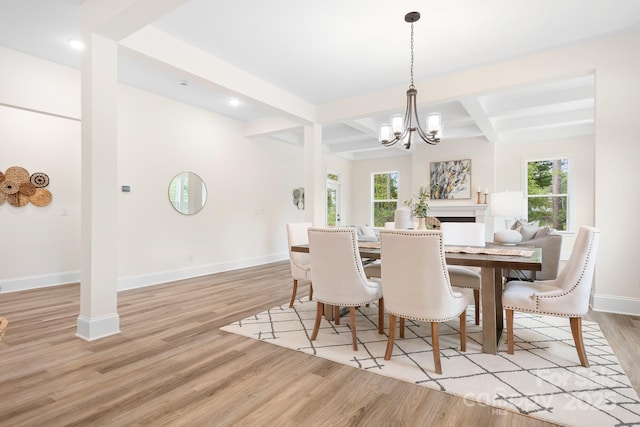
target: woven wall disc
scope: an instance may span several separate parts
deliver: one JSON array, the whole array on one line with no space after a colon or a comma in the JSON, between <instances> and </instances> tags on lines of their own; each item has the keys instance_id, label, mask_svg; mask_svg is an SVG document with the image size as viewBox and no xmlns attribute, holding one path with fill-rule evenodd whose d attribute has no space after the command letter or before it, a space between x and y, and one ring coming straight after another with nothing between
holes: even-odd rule
<instances>
[{"instance_id":1,"label":"woven wall disc","mask_svg":"<svg viewBox=\"0 0 640 427\"><path fill-rule=\"evenodd\" d=\"M30 182L36 186L38 188L43 188L49 185L49 177L45 173L39 172L35 172L37 173L32 174L30 178Z\"/></svg>"},{"instance_id":2,"label":"woven wall disc","mask_svg":"<svg viewBox=\"0 0 640 427\"><path fill-rule=\"evenodd\" d=\"M30 182L24 182L26 183L21 183L19 187L19 194L26 196L31 196L35 194L36 190L37 189L35 185Z\"/></svg>"},{"instance_id":3,"label":"woven wall disc","mask_svg":"<svg viewBox=\"0 0 640 427\"><path fill-rule=\"evenodd\" d=\"M6 201L7 197L6 193L0 192L0 205L2 204Z\"/></svg>"},{"instance_id":4,"label":"woven wall disc","mask_svg":"<svg viewBox=\"0 0 640 427\"><path fill-rule=\"evenodd\" d=\"M52 199L52 194L47 189L41 188L37 188L35 194L29 197L29 201L35 205L40 207L48 205Z\"/></svg>"},{"instance_id":5,"label":"woven wall disc","mask_svg":"<svg viewBox=\"0 0 640 427\"><path fill-rule=\"evenodd\" d=\"M5 180L5 176L4 173L0 172L0 183L4 181Z\"/></svg>"},{"instance_id":6,"label":"woven wall disc","mask_svg":"<svg viewBox=\"0 0 640 427\"><path fill-rule=\"evenodd\" d=\"M17 166L13 166L6 170L5 175L6 180L14 181L18 183L29 182L30 178L29 172L25 169L21 167Z\"/></svg>"},{"instance_id":7,"label":"woven wall disc","mask_svg":"<svg viewBox=\"0 0 640 427\"><path fill-rule=\"evenodd\" d=\"M30 200L28 196L23 195L19 193L14 193L16 194L7 195L7 200L10 205L17 207L22 207L28 204Z\"/></svg>"},{"instance_id":8,"label":"woven wall disc","mask_svg":"<svg viewBox=\"0 0 640 427\"><path fill-rule=\"evenodd\" d=\"M17 182L7 179L6 180L0 183L0 192L4 193L8 195L14 194L18 192L19 190L19 185Z\"/></svg>"}]
</instances>

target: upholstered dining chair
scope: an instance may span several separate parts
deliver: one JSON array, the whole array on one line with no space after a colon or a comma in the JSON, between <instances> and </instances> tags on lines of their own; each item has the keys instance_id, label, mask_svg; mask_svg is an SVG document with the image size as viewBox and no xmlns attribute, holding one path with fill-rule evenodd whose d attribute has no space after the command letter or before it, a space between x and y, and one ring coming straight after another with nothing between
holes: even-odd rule
<instances>
[{"instance_id":1,"label":"upholstered dining chair","mask_svg":"<svg viewBox=\"0 0 640 427\"><path fill-rule=\"evenodd\" d=\"M460 327L460 346L462 351L466 351L466 308L471 299L470 291L454 292L449 279L444 250L442 232L435 230L381 230L382 278L382 285L386 309L389 314L389 331L385 359L390 361L395 341L395 333L396 317L431 322L433 355L436 374L442 374L440 358L438 327L439 323L459 317Z\"/></svg>"},{"instance_id":2,"label":"upholstered dining chair","mask_svg":"<svg viewBox=\"0 0 640 427\"><path fill-rule=\"evenodd\" d=\"M444 245L463 246L485 246L485 223L457 222L443 222L439 225L443 233ZM481 277L479 268L474 267L452 266L448 266L448 270L452 286L456 288L463 288L472 289L473 293L475 308L475 324L479 326L480 312L480 299Z\"/></svg>"},{"instance_id":3,"label":"upholstered dining chair","mask_svg":"<svg viewBox=\"0 0 640 427\"><path fill-rule=\"evenodd\" d=\"M508 281L503 293L502 301L506 314L508 349L508 354L514 354L514 311L521 311L539 314L569 318L573 337L575 345L581 365L589 368L589 364L582 336L582 316L587 313L595 265L600 232L597 228L583 226L579 229L570 258L564 268L556 279L530 282L526 281Z\"/></svg>"},{"instance_id":4,"label":"upholstered dining chair","mask_svg":"<svg viewBox=\"0 0 640 427\"><path fill-rule=\"evenodd\" d=\"M312 223L286 223L291 272L293 279L293 289L289 307L293 306L297 292L298 282L300 280L309 281L309 300L313 300L313 286L311 282L311 273L309 253L291 252L291 245L308 244L308 235L307 231L312 225Z\"/></svg>"},{"instance_id":5,"label":"upholstered dining chair","mask_svg":"<svg viewBox=\"0 0 640 427\"><path fill-rule=\"evenodd\" d=\"M313 280L317 303L317 310L314 327L311 339L315 340L318 334L325 303L334 306L337 324L339 320L339 307L349 307L353 350L358 351L355 319L356 307L365 305L372 302L378 301L378 333L382 334L384 327L384 305L381 287L378 280L367 280L358 250L356 228L350 227L339 228L312 228L308 229L311 267L313 272Z\"/></svg>"}]
</instances>

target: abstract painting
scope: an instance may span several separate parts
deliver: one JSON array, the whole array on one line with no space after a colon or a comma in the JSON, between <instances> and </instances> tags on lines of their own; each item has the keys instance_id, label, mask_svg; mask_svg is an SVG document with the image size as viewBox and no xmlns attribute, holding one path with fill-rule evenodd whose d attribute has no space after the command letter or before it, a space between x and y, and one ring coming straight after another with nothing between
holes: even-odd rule
<instances>
[{"instance_id":1,"label":"abstract painting","mask_svg":"<svg viewBox=\"0 0 640 427\"><path fill-rule=\"evenodd\" d=\"M471 159L460 160L433 162L430 165L430 199L467 199L471 198Z\"/></svg>"}]
</instances>

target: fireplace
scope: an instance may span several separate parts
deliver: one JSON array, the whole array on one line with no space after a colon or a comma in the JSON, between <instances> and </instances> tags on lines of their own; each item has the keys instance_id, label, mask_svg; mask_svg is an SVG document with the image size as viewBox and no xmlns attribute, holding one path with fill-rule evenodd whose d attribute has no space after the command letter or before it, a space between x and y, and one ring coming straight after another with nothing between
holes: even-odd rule
<instances>
[{"instance_id":1,"label":"fireplace","mask_svg":"<svg viewBox=\"0 0 640 427\"><path fill-rule=\"evenodd\" d=\"M480 222L485 223L485 216L488 205L478 204L472 205L430 205L428 211L430 216L434 216L442 222Z\"/></svg>"}]
</instances>

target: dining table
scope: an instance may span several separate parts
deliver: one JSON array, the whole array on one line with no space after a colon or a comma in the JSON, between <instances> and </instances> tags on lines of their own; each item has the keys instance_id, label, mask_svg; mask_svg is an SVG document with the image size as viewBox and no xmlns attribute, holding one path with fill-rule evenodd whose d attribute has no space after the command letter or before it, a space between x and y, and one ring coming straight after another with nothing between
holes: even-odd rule
<instances>
[{"instance_id":1,"label":"dining table","mask_svg":"<svg viewBox=\"0 0 640 427\"><path fill-rule=\"evenodd\" d=\"M536 271L542 271L542 248L500 245L489 241L484 247L454 246L445 246L445 256L447 265L456 265L472 267L479 267L481 271L481 308L482 330L482 352L496 355L504 326L502 301L503 279L502 270L514 269ZM379 259L384 262L381 255L380 242L359 242L359 252L362 260L374 260ZM309 244L291 245L291 252L309 253Z\"/></svg>"}]
</instances>

